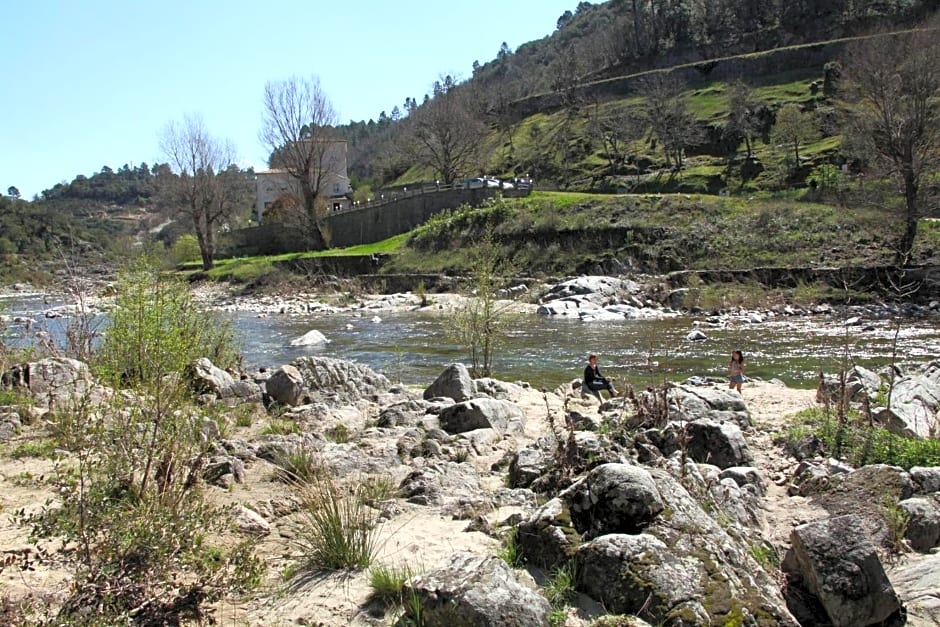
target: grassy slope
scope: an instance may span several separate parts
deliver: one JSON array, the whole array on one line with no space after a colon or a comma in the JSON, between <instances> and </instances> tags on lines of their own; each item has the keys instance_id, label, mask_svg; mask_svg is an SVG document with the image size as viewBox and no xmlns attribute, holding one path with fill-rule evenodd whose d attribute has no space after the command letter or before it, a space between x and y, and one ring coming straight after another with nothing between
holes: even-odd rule
<instances>
[{"instance_id":1,"label":"grassy slope","mask_svg":"<svg viewBox=\"0 0 940 627\"><path fill-rule=\"evenodd\" d=\"M491 207L436 219L417 230L410 246L404 247L387 269L399 272L465 270L469 264L466 253L488 221L504 248L503 256L522 273L571 274L588 271L595 262L615 258L643 271L658 272L680 269L740 269L765 266L800 267L804 266L877 265L890 263L892 234L886 229L884 215L877 210L853 209L789 198L722 197L678 194L614 195L538 192L528 198L506 200ZM925 223L920 240L922 262L931 258L940 245L940 230L932 223Z\"/></svg>"}]
</instances>

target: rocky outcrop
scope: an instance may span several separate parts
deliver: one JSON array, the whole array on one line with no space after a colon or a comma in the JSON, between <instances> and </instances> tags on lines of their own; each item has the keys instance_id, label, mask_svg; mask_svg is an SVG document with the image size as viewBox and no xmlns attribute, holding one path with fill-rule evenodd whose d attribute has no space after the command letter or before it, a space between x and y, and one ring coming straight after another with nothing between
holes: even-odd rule
<instances>
[{"instance_id":1,"label":"rocky outcrop","mask_svg":"<svg viewBox=\"0 0 940 627\"><path fill-rule=\"evenodd\" d=\"M15 366L2 375L2 384L7 387L21 389L31 396L36 403L48 407L70 407L93 396L98 399L103 398L104 392L93 380L90 368L84 363L77 360L63 357L53 357Z\"/></svg>"},{"instance_id":2,"label":"rocky outcrop","mask_svg":"<svg viewBox=\"0 0 940 627\"><path fill-rule=\"evenodd\" d=\"M351 361L322 357L306 356L294 360L291 364L301 375L305 388L313 398L327 399L332 402L353 403L362 399L377 399L379 395L389 392L391 384L385 376L377 373L367 367Z\"/></svg>"},{"instance_id":3,"label":"rocky outcrop","mask_svg":"<svg viewBox=\"0 0 940 627\"><path fill-rule=\"evenodd\" d=\"M532 589L521 584L515 573L499 558L476 555L468 552L454 554L446 566L411 579L405 586L405 598L413 594L420 602L421 618L426 625L447 625L451 627L543 627L549 624L548 619L551 608L547 600ZM406 615L415 620L413 609L406 605Z\"/></svg>"},{"instance_id":4,"label":"rocky outcrop","mask_svg":"<svg viewBox=\"0 0 940 627\"><path fill-rule=\"evenodd\" d=\"M863 525L857 516L847 515L798 526L791 535L792 547L784 559L783 568L790 577L790 586L799 586L809 591L824 609L834 627L852 627L882 624L901 609L900 602L883 568L874 546L863 530ZM802 607L798 607L797 614L802 615Z\"/></svg>"}]
</instances>

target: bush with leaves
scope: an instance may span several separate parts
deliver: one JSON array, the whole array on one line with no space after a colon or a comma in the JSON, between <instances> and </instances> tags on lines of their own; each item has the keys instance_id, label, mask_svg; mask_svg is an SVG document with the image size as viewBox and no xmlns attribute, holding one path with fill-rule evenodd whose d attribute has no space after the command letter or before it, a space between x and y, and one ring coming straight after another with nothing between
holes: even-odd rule
<instances>
[{"instance_id":1,"label":"bush with leaves","mask_svg":"<svg viewBox=\"0 0 940 627\"><path fill-rule=\"evenodd\" d=\"M55 472L62 493L62 504L35 517L34 536L59 537L77 548L72 554L75 580L59 613L58 622L77 625L176 624L183 618L201 616L203 605L231 591L256 585L262 571L250 542L213 546L209 538L226 530L227 513L208 504L199 485L211 443L206 410L196 405L183 370L196 359L206 355L221 364L231 363L236 353L229 333L194 304L185 285L162 278L147 264L137 263L122 275L109 327L94 365L102 380L113 388L114 394L90 395L57 412L54 421L59 446L71 453Z\"/></svg>"}]
</instances>

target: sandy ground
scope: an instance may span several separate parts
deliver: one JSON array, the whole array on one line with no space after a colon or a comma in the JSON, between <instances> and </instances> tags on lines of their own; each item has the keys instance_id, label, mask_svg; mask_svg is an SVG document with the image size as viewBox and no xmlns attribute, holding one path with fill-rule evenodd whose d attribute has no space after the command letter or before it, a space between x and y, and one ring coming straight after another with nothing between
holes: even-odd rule
<instances>
[{"instance_id":1,"label":"sandy ground","mask_svg":"<svg viewBox=\"0 0 940 627\"><path fill-rule=\"evenodd\" d=\"M285 580L283 576L297 553L291 542L296 530L288 516L272 519L272 532L261 541L258 549L269 566L264 586L249 598L231 599L217 605L218 624L236 626L321 625L390 625L397 610L388 610L370 599L368 579L363 571ZM784 458L771 439L785 428L786 416L814 405L814 392L766 382L748 382L742 392L756 428L745 435L769 490L766 500L767 536L777 545L785 544L793 525L825 515L801 500L785 496L785 483L796 461ZM403 503L398 505L393 516L381 527L376 564L422 572L440 566L454 551L467 550L490 555L497 553L498 541L485 533L467 530L469 520L455 520L434 508ZM54 495L43 480L54 467L51 460L31 457L12 459L9 453L15 446L42 436L41 426L30 426L5 448L0 461L0 545L5 552L28 548L28 529L16 524L11 514L23 508L33 511ZM68 573L54 562L34 565L33 571L7 566L0 575L0 595L19 596L29 593L63 592L68 581ZM246 481L230 490L209 488L214 498L223 503L240 503L255 506L285 498L285 485L272 479L271 467L264 461L248 464ZM519 446L547 432L546 408L542 394L532 390L520 402L528 416L525 436L512 446ZM487 521L496 525L517 510L507 508L484 512ZM492 456L471 459L483 473L503 451L494 451ZM551 396L551 411L561 416L561 400ZM236 431L235 437L249 437L258 425L243 433ZM568 625L585 625L587 621L572 617Z\"/></svg>"}]
</instances>

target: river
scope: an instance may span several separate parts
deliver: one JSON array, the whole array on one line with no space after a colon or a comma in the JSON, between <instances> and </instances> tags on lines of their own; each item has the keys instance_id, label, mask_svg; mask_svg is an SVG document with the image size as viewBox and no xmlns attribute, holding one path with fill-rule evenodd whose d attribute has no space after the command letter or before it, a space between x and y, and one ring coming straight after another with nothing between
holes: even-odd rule
<instances>
[{"instance_id":1,"label":"river","mask_svg":"<svg viewBox=\"0 0 940 627\"><path fill-rule=\"evenodd\" d=\"M493 360L493 376L505 380L530 382L534 387L550 389L581 376L589 352L598 353L602 373L639 386L664 380L681 381L693 375L724 377L732 349L744 351L747 375L764 379L778 379L793 387L815 387L819 372L836 373L843 363L862 365L877 370L895 361L901 365L918 365L940 356L940 317L901 320L899 329L894 321L852 312L859 322L847 325L844 318L833 315L776 317L757 324L726 317L720 326L709 325L704 317L684 316L662 320L592 322L528 314L515 318ZM258 316L249 312L220 313L231 321L241 345L246 369L275 368L305 354L354 360L386 375L393 382L426 386L448 365L456 361L468 363L466 352L456 345L447 330L453 323L445 314L425 311L388 311L366 312L362 310L327 314ZM31 327L60 342L70 318L45 318L44 311L61 304L42 294L0 298L6 316L32 320ZM29 343L24 322L8 322L5 342L21 347ZM316 347L292 347L289 342L315 328L331 341ZM685 338L695 328L707 335L705 341L690 341Z\"/></svg>"}]
</instances>

